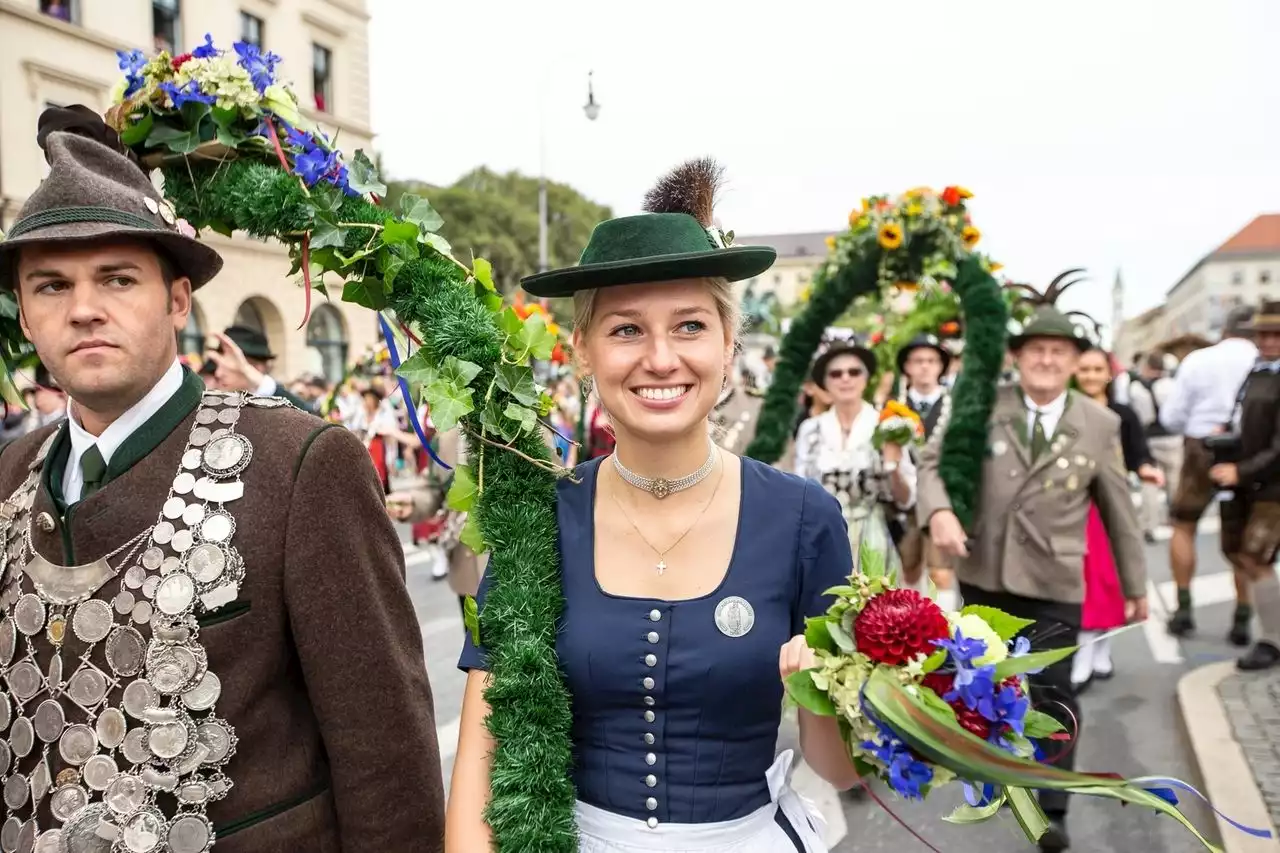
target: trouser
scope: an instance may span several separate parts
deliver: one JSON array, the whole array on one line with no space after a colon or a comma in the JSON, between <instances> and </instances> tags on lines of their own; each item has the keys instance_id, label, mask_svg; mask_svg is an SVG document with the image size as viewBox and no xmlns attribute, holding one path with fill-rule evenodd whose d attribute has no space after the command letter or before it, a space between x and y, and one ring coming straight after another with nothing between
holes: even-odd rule
<instances>
[{"instance_id":1,"label":"trouser","mask_svg":"<svg viewBox=\"0 0 1280 853\"><path fill-rule=\"evenodd\" d=\"M960 588L966 605L982 605L994 607L1020 618L1035 620L1023 633L1037 651L1075 645L1081 621L1081 606L1024 597L1005 592L993 593L962 582ZM1028 677L1032 706L1062 723L1073 736L1071 741L1041 740L1040 745L1046 763L1065 770L1074 770L1077 746L1075 736L1084 726L1071 675L1074 656L1070 656ZM1058 819L1066 815L1069 795L1062 791L1042 790L1039 794L1040 804L1049 817Z\"/></svg>"},{"instance_id":2,"label":"trouser","mask_svg":"<svg viewBox=\"0 0 1280 853\"><path fill-rule=\"evenodd\" d=\"M1177 436L1158 436L1149 439L1148 444L1155 464L1164 474L1166 483L1163 488L1144 482L1142 490L1142 525L1144 532L1150 532L1166 523L1168 515L1168 496L1177 494L1178 480L1182 467L1183 445L1182 437Z\"/></svg>"}]
</instances>

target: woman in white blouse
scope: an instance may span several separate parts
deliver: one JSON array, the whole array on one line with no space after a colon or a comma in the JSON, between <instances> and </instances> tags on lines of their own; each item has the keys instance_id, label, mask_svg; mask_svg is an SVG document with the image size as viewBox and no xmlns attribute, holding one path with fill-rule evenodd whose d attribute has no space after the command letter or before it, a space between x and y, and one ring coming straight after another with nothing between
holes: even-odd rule
<instances>
[{"instance_id":1,"label":"woman in white blouse","mask_svg":"<svg viewBox=\"0 0 1280 853\"><path fill-rule=\"evenodd\" d=\"M855 561L863 539L887 555L886 567L900 568L900 561L888 534L883 504L892 504L903 512L914 507L916 496L916 470L909 456L897 444L885 444L879 452L872 446L872 438L879 420L879 410L864 399L869 377L876 372L876 356L864 347L841 343L833 345L815 360L811 379L829 395L833 405L825 412L802 423L796 436L795 474L816 480L840 501L848 526Z\"/></svg>"}]
</instances>

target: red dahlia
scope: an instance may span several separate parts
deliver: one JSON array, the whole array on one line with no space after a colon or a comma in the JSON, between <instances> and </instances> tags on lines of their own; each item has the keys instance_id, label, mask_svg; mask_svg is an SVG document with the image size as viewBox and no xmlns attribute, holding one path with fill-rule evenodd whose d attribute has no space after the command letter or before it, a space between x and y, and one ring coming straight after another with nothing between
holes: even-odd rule
<instances>
[{"instance_id":1,"label":"red dahlia","mask_svg":"<svg viewBox=\"0 0 1280 853\"><path fill-rule=\"evenodd\" d=\"M180 69L185 63L193 58L192 53L186 53L173 57L171 64L174 70Z\"/></svg>"},{"instance_id":2,"label":"red dahlia","mask_svg":"<svg viewBox=\"0 0 1280 853\"><path fill-rule=\"evenodd\" d=\"M944 612L932 601L911 589L891 589L870 599L854 622L854 637L858 650L876 662L894 666L904 665L920 653L930 655L937 650L931 641L948 638L950 631Z\"/></svg>"},{"instance_id":3,"label":"red dahlia","mask_svg":"<svg viewBox=\"0 0 1280 853\"><path fill-rule=\"evenodd\" d=\"M961 703L956 703L952 706L956 711L957 722L960 726L972 734L985 740L991 735L991 723L977 711L969 709Z\"/></svg>"},{"instance_id":4,"label":"red dahlia","mask_svg":"<svg viewBox=\"0 0 1280 853\"><path fill-rule=\"evenodd\" d=\"M930 689L940 697L942 697L952 690L954 683L954 675L952 674L935 671L925 675L921 682L923 686Z\"/></svg>"}]
</instances>

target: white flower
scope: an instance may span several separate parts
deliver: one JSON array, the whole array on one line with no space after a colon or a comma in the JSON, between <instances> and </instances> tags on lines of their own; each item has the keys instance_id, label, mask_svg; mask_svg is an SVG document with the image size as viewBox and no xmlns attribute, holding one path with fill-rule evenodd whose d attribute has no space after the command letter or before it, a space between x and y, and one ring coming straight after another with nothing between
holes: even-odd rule
<instances>
[{"instance_id":1,"label":"white flower","mask_svg":"<svg viewBox=\"0 0 1280 853\"><path fill-rule=\"evenodd\" d=\"M953 638L957 629L968 639L982 640L986 645L986 652L974 661L975 666L981 666L998 663L1008 657L1008 649L1006 644L992 628L977 614L950 614L949 619L953 629Z\"/></svg>"}]
</instances>

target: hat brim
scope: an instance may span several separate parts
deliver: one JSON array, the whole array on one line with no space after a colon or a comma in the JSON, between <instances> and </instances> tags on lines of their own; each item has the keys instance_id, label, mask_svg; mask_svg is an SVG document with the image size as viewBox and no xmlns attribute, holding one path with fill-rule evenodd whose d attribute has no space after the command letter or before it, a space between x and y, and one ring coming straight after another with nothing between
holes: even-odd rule
<instances>
[{"instance_id":1,"label":"hat brim","mask_svg":"<svg viewBox=\"0 0 1280 853\"><path fill-rule=\"evenodd\" d=\"M811 380L821 388L826 390L826 372L831 361L842 356L853 356L862 361L868 372L868 380L876 373L878 366L878 360L873 351L860 345L837 345L830 348L815 360L810 375Z\"/></svg>"},{"instance_id":2,"label":"hat brim","mask_svg":"<svg viewBox=\"0 0 1280 853\"><path fill-rule=\"evenodd\" d=\"M1010 352L1016 352L1031 340L1040 339L1049 339L1069 341L1082 353L1092 348L1092 343L1085 339L1079 337L1062 334L1040 333L1036 334L1022 334L1009 337L1007 346Z\"/></svg>"},{"instance_id":3,"label":"hat brim","mask_svg":"<svg viewBox=\"0 0 1280 853\"><path fill-rule=\"evenodd\" d=\"M776 261L776 249L763 246L741 246L688 253L682 253L583 265L535 274L522 279L521 286L532 295L542 297L568 296L578 291L606 287L697 278L724 278L732 282L754 277L767 270Z\"/></svg>"},{"instance_id":4,"label":"hat brim","mask_svg":"<svg viewBox=\"0 0 1280 853\"><path fill-rule=\"evenodd\" d=\"M94 242L118 239L134 239L152 242L160 247L176 266L178 273L190 279L193 289L199 288L215 277L223 265L223 259L214 249L199 241L175 232L157 229L134 228L107 222L89 222L63 223L46 226L0 242L0 258L27 246L46 245L67 242ZM0 287L13 289L16 283L11 280L13 268L10 263L0 263Z\"/></svg>"},{"instance_id":5,"label":"hat brim","mask_svg":"<svg viewBox=\"0 0 1280 853\"><path fill-rule=\"evenodd\" d=\"M952 356L939 344L915 343L906 345L899 350L896 357L896 363L899 374L905 373L905 364L911 352L921 348L929 348L939 353L942 363L942 375L946 374L949 368Z\"/></svg>"}]
</instances>

